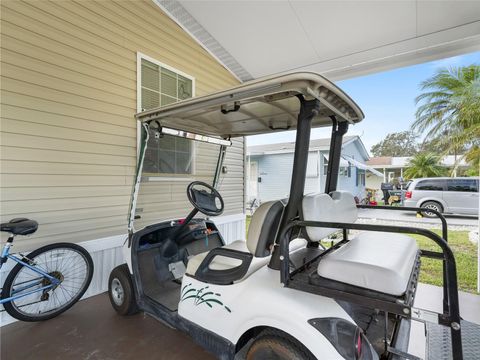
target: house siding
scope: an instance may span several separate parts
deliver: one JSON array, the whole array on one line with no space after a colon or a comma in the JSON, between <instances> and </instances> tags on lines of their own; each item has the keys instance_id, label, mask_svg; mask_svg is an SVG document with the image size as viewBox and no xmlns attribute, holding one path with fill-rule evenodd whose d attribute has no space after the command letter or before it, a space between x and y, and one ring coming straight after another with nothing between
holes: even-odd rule
<instances>
[{"instance_id":1,"label":"house siding","mask_svg":"<svg viewBox=\"0 0 480 360\"><path fill-rule=\"evenodd\" d=\"M258 195L261 202L285 198L289 197L293 163L293 153L284 153L282 154L275 154L259 156L251 156L251 161L258 161L258 174L262 181L258 183ZM305 183L305 193L313 192L317 192L320 186L320 180L319 176L307 176ZM318 152L314 151L309 153L309 161L317 162L317 168L320 168L320 164L318 164Z\"/></svg>"},{"instance_id":2,"label":"house siding","mask_svg":"<svg viewBox=\"0 0 480 360\"><path fill-rule=\"evenodd\" d=\"M196 78L196 96L235 85L239 82L151 1L5 1L1 2L2 31L1 36L1 170L0 189L1 222L20 216L36 219L40 225L36 234L16 242L15 250L31 249L46 243L61 241L79 242L125 234L127 215L136 162L137 130L134 116L137 106L137 52L141 52ZM220 189L225 198L227 215L243 213L243 183L244 141L237 139L225 158L228 169ZM156 183L156 192L164 202L156 219L184 216L188 208L184 193L186 183L171 182ZM199 150L197 159L200 171L193 178L204 179L213 166L202 164L217 156L212 152Z\"/></svg>"},{"instance_id":3,"label":"house siding","mask_svg":"<svg viewBox=\"0 0 480 360\"><path fill-rule=\"evenodd\" d=\"M294 154L291 152L260 155L250 155L250 162L258 162L258 175L262 179L258 184L258 194L257 198L262 202L281 199L289 196ZM324 172L324 155L328 157L328 151L309 151L309 162L317 161L318 171L318 176L307 176L305 182L304 193L323 192L325 188L326 176ZM356 168L351 166L351 177L339 175L337 187L340 190L345 190L350 192L355 196L364 197L365 193L365 186L360 184L356 185ZM356 142L351 142L344 145L342 149L342 153L360 161L367 160Z\"/></svg>"},{"instance_id":4,"label":"house siding","mask_svg":"<svg viewBox=\"0 0 480 360\"><path fill-rule=\"evenodd\" d=\"M339 176L337 188L340 190L348 191L354 195L359 197L360 199L365 197L365 185L359 184L357 185L356 181L356 177L358 169L352 166L351 169L351 176ZM369 159L364 158L356 143L352 142L345 145L342 149L342 154L349 156L359 161L364 162Z\"/></svg>"}]
</instances>

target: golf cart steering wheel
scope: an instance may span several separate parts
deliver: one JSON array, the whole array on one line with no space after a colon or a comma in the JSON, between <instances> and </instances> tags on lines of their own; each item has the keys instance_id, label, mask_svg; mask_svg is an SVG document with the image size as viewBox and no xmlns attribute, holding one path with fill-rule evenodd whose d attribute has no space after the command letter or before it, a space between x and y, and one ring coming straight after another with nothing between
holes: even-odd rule
<instances>
[{"instance_id":1,"label":"golf cart steering wheel","mask_svg":"<svg viewBox=\"0 0 480 360\"><path fill-rule=\"evenodd\" d=\"M199 211L204 214L208 216L217 216L223 213L224 207L224 202L222 197L218 191L212 186L204 182L200 181L194 181L188 185L187 190L187 196L192 205ZM200 189L203 187L205 189Z\"/></svg>"}]
</instances>

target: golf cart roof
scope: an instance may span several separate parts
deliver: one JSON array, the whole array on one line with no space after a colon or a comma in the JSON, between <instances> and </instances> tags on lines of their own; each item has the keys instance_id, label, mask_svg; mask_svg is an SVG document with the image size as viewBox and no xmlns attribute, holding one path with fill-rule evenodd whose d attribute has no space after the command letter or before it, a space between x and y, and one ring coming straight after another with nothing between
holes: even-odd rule
<instances>
[{"instance_id":1,"label":"golf cart roof","mask_svg":"<svg viewBox=\"0 0 480 360\"><path fill-rule=\"evenodd\" d=\"M364 117L363 113L356 103L346 94L334 84L317 73L309 72L297 72L288 74L263 78L244 83L232 88L207 95L184 100L174 104L149 110L136 114L136 118L142 122L157 123L160 127L206 135L224 138L237 137L275 132L279 131L292 130L296 128L300 104L296 96L301 94L307 99L317 98L321 104L320 113L312 120L312 127L319 127L331 125L332 121L330 117L334 115L339 122L345 121L353 124L361 121Z\"/></svg>"}]
</instances>

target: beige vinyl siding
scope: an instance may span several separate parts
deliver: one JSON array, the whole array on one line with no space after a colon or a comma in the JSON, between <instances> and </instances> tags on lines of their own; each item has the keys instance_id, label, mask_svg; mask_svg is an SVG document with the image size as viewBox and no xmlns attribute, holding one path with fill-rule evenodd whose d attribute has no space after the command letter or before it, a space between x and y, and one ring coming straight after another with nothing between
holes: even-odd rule
<instances>
[{"instance_id":1,"label":"beige vinyl siding","mask_svg":"<svg viewBox=\"0 0 480 360\"><path fill-rule=\"evenodd\" d=\"M162 175L154 176L155 181L145 181L141 185L137 206L141 219L135 222L135 227L139 228L156 222L160 219L169 219L187 216L186 209L192 208L187 198L185 188L192 179L212 183L217 161L219 148L215 145L197 142L195 152L195 171L193 175L181 175L176 182L162 181ZM224 214L237 214L243 212L243 184L243 164L239 160L243 155L243 140L236 139L228 150L224 163L227 168L227 174L221 174L218 189L224 198L225 206Z\"/></svg>"},{"instance_id":2,"label":"beige vinyl siding","mask_svg":"<svg viewBox=\"0 0 480 360\"><path fill-rule=\"evenodd\" d=\"M136 123L133 117L137 107L137 51L195 77L196 83L195 94L200 95L235 85L239 82L151 1L28 1L6 0L1 2L1 56L0 199L1 221L23 216L39 220L40 226L37 234L16 242L16 249L31 248L53 241L80 241L124 234L136 159ZM243 212L243 140L237 140L227 156L228 172L220 187L227 205L225 215ZM164 182L155 184L155 198L165 201L156 219L185 216L189 209L185 199L185 182ZM213 152L206 152L195 161L205 170L211 170ZM194 177L203 178L207 174L199 173Z\"/></svg>"}]
</instances>

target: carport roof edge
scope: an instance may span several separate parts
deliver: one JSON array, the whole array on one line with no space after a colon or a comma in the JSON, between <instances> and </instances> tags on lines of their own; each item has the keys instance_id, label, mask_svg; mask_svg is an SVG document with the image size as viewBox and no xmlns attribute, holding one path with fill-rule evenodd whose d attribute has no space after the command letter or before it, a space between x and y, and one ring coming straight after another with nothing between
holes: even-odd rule
<instances>
[{"instance_id":1,"label":"carport roof edge","mask_svg":"<svg viewBox=\"0 0 480 360\"><path fill-rule=\"evenodd\" d=\"M338 121L346 121L350 123L360 122L365 116L359 107L350 97L334 84L319 74L311 72L297 72L262 78L250 81L229 89L202 96L184 100L174 104L145 111L135 114L136 119L148 123L157 122L159 126L169 128L225 138L246 136L295 129L299 107L299 102L295 97L300 94L307 99L317 98L321 104L320 113L312 120L312 127L319 127L331 125L331 116L335 116Z\"/></svg>"}]
</instances>

